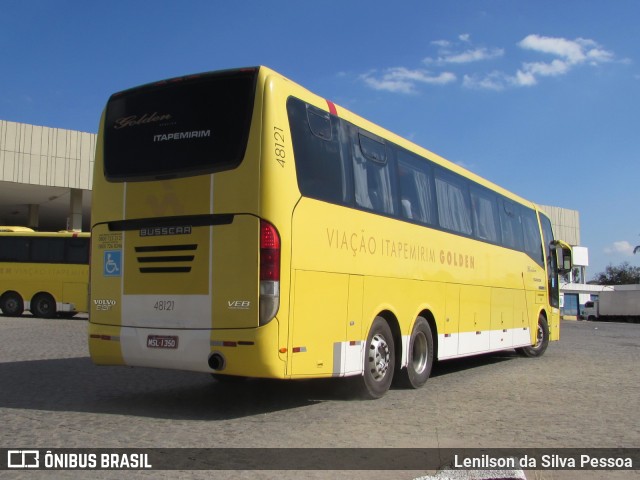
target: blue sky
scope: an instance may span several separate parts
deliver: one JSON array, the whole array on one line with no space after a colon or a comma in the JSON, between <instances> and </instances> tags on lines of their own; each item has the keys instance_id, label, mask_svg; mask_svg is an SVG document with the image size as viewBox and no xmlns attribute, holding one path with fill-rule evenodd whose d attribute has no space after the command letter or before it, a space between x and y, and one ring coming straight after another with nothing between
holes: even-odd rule
<instances>
[{"instance_id":1,"label":"blue sky","mask_svg":"<svg viewBox=\"0 0 640 480\"><path fill-rule=\"evenodd\" d=\"M270 66L311 90L535 202L580 210L582 244L590 249L589 279L608 265L627 261L639 266L640 256L632 256L633 247L640 244L640 187L640 33L640 3L636 0L550 0L296 1L207 1L111 0L107 2L48 0L2 0L0 7L0 119L96 133L100 113L110 93L139 84L183 74L258 64Z\"/></svg>"}]
</instances>

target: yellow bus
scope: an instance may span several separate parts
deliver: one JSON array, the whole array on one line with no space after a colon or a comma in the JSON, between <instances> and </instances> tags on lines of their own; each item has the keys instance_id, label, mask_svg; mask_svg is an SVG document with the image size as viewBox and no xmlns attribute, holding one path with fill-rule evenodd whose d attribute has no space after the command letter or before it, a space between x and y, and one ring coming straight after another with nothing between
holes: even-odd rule
<instances>
[{"instance_id":1,"label":"yellow bus","mask_svg":"<svg viewBox=\"0 0 640 480\"><path fill-rule=\"evenodd\" d=\"M0 227L0 309L5 316L20 316L27 309L36 317L51 318L58 316L69 318L80 312L88 312L88 294L90 239L88 233L66 232L37 232L25 227Z\"/></svg>"},{"instance_id":2,"label":"yellow bus","mask_svg":"<svg viewBox=\"0 0 640 480\"><path fill-rule=\"evenodd\" d=\"M513 348L533 357L543 354L549 340L559 339L558 266L570 261L569 252L554 241L550 221L536 206L446 160L314 94L264 66L186 76L130 89L111 96L101 119L95 165L92 218L91 300L89 346L95 364L155 367L208 372L223 380L227 376L290 379L349 376L365 396L377 398L387 391L393 380L416 389L426 382L435 359L448 359Z\"/></svg>"}]
</instances>

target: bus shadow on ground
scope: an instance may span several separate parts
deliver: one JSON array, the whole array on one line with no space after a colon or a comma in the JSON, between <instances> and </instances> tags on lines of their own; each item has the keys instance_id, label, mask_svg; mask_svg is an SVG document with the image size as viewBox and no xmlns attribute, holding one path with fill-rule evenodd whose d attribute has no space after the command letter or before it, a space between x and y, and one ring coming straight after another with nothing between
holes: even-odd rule
<instances>
[{"instance_id":1,"label":"bus shadow on ground","mask_svg":"<svg viewBox=\"0 0 640 480\"><path fill-rule=\"evenodd\" d=\"M289 381L250 379L231 382L214 380L209 374L144 368L99 367L92 364L88 357L79 358L40 360L0 363L0 408L6 408L116 414L181 420L227 420L308 406L327 401L349 401L358 399L352 388L352 379L322 379ZM467 359L440 362L434 366L433 376L438 377L509 360L515 357L515 353L504 352Z\"/></svg>"},{"instance_id":2,"label":"bus shadow on ground","mask_svg":"<svg viewBox=\"0 0 640 480\"><path fill-rule=\"evenodd\" d=\"M501 363L520 358L523 358L514 350L506 350L473 356L436 362L432 370L431 377L437 377L445 375L457 373L472 369Z\"/></svg>"},{"instance_id":3,"label":"bus shadow on ground","mask_svg":"<svg viewBox=\"0 0 640 480\"><path fill-rule=\"evenodd\" d=\"M159 418L176 419L224 420L274 412L311 405L324 401L346 399L338 379L291 381L252 379L231 383L214 380L209 374L144 368L99 367L92 364L89 358L79 358L24 361L0 364L0 408L6 408L117 414Z\"/></svg>"}]
</instances>

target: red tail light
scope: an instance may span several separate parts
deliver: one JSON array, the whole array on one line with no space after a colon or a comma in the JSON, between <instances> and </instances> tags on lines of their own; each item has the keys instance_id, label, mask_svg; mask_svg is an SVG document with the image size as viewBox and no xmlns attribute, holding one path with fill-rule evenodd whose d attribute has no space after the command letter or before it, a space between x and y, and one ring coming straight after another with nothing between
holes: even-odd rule
<instances>
[{"instance_id":1,"label":"red tail light","mask_svg":"<svg viewBox=\"0 0 640 480\"><path fill-rule=\"evenodd\" d=\"M273 225L261 219L260 228L260 281L280 281L280 239L277 231Z\"/></svg>"}]
</instances>

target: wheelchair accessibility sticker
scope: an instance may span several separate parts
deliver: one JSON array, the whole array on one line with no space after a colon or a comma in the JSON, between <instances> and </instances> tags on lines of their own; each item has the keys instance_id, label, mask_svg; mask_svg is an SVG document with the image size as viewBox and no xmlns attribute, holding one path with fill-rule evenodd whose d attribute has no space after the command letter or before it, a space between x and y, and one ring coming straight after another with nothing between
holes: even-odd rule
<instances>
[{"instance_id":1,"label":"wheelchair accessibility sticker","mask_svg":"<svg viewBox=\"0 0 640 480\"><path fill-rule=\"evenodd\" d=\"M121 275L121 270L122 250L111 250L109 251L104 251L103 275L106 277L117 277Z\"/></svg>"}]
</instances>

